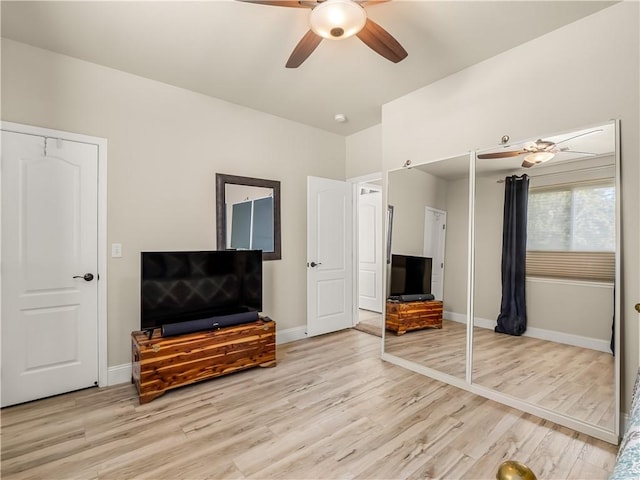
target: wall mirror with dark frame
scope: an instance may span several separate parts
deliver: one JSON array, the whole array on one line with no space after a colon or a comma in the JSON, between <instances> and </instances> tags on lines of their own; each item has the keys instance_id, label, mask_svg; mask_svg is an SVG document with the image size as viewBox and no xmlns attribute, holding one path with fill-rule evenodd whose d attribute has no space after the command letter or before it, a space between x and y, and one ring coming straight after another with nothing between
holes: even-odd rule
<instances>
[{"instance_id":1,"label":"wall mirror with dark frame","mask_svg":"<svg viewBox=\"0 0 640 480\"><path fill-rule=\"evenodd\" d=\"M387 183L388 203L394 207L394 214L388 273L387 297L403 293L403 288L411 288L408 283L413 283L411 270L427 268L429 280L417 289L433 295L434 302L410 302L399 305L392 300L387 302L385 326L392 327L390 315L398 316L399 328L386 328L384 336L384 352L421 369L428 369L432 374L448 376L464 383L466 377L467 347L468 292L467 288L469 241L469 206L470 156L467 154L388 172ZM419 310L423 303L426 309L435 302L441 302L442 318L434 326L428 321L422 325L412 318L432 315ZM408 309L396 315L395 310ZM420 293L411 289L404 293ZM409 330L402 329L405 321Z\"/></svg>"},{"instance_id":2,"label":"wall mirror with dark frame","mask_svg":"<svg viewBox=\"0 0 640 480\"><path fill-rule=\"evenodd\" d=\"M277 181L223 174L217 173L216 178L216 228L217 246L218 250L233 249L251 249L263 251L263 260L281 260L280 187L281 182Z\"/></svg>"},{"instance_id":3,"label":"wall mirror with dark frame","mask_svg":"<svg viewBox=\"0 0 640 480\"><path fill-rule=\"evenodd\" d=\"M618 426L619 356L615 341L619 312L616 284L618 278L619 232L618 158L615 121L587 128L539 138L479 153L475 167L474 236L475 257L474 274L473 384L499 392L518 402L523 402L586 424L592 434L616 434ZM492 152L517 150L523 146L532 149L540 147L550 154L538 158L535 153L494 159ZM503 250L505 242L516 248ZM511 285L503 288L501 278ZM502 266L503 257L509 265Z\"/></svg>"}]
</instances>

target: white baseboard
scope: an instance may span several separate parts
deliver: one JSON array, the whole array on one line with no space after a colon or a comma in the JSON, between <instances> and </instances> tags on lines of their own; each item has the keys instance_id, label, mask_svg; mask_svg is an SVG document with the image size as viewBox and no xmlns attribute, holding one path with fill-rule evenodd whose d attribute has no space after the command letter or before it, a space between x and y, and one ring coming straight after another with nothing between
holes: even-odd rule
<instances>
[{"instance_id":1,"label":"white baseboard","mask_svg":"<svg viewBox=\"0 0 640 480\"><path fill-rule=\"evenodd\" d=\"M130 363L119 365L116 366L108 367L108 372L107 385L110 386L130 382L132 374L132 367Z\"/></svg>"},{"instance_id":2,"label":"white baseboard","mask_svg":"<svg viewBox=\"0 0 640 480\"><path fill-rule=\"evenodd\" d=\"M456 313L454 312L444 311L443 313L443 317L448 320L454 321L458 323L461 323L466 324L467 322L467 315L465 314Z\"/></svg>"},{"instance_id":3,"label":"white baseboard","mask_svg":"<svg viewBox=\"0 0 640 480\"><path fill-rule=\"evenodd\" d=\"M300 326L282 330L276 330L276 344L278 345L287 343L299 340L308 338L306 331L306 326Z\"/></svg>"},{"instance_id":4,"label":"white baseboard","mask_svg":"<svg viewBox=\"0 0 640 480\"><path fill-rule=\"evenodd\" d=\"M107 386L115 385L130 382L132 373L132 368L130 363L125 364L108 367L107 382ZM306 326L302 326L276 331L276 344L283 344L307 338L306 330Z\"/></svg>"},{"instance_id":5,"label":"white baseboard","mask_svg":"<svg viewBox=\"0 0 640 480\"><path fill-rule=\"evenodd\" d=\"M605 340L598 339L571 334L532 327L527 327L526 332L521 336L540 339L594 350L606 353L610 353L610 342ZM473 325L478 327L493 330L497 321L476 317ZM466 314L461 314L453 312L443 312L446 319L466 324Z\"/></svg>"}]
</instances>

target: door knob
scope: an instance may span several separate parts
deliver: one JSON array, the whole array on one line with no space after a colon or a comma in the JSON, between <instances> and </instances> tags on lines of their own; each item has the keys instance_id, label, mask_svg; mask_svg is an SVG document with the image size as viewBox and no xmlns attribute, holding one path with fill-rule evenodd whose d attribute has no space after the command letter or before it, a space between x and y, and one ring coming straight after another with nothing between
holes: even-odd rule
<instances>
[{"instance_id":1,"label":"door knob","mask_svg":"<svg viewBox=\"0 0 640 480\"><path fill-rule=\"evenodd\" d=\"M82 276L78 275L79 276L73 276L73 278L82 278L86 281L88 282L94 279L94 275L90 273L87 273Z\"/></svg>"},{"instance_id":2,"label":"door knob","mask_svg":"<svg viewBox=\"0 0 640 480\"><path fill-rule=\"evenodd\" d=\"M640 303L636 303L638 304L635 304L635 308L638 313L640 313Z\"/></svg>"},{"instance_id":3,"label":"door knob","mask_svg":"<svg viewBox=\"0 0 640 480\"><path fill-rule=\"evenodd\" d=\"M317 263L312 261L309 265L312 267L315 267L322 264L321 262Z\"/></svg>"}]
</instances>

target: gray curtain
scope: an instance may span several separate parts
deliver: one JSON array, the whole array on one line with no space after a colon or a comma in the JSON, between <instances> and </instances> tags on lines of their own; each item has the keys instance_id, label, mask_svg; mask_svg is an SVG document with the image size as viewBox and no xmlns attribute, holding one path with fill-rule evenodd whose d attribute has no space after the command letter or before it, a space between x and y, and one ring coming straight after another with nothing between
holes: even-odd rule
<instances>
[{"instance_id":1,"label":"gray curtain","mask_svg":"<svg viewBox=\"0 0 640 480\"><path fill-rule=\"evenodd\" d=\"M502 258L502 296L500 313L497 319L496 332L520 336L526 331L527 320L525 290L527 226L527 212L529 179L526 174L520 177L516 176L506 177L505 182Z\"/></svg>"}]
</instances>

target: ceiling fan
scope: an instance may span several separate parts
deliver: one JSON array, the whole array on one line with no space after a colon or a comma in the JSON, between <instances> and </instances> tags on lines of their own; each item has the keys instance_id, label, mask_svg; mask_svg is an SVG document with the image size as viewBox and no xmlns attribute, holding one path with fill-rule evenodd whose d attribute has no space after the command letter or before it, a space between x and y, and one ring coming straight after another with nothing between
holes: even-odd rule
<instances>
[{"instance_id":1,"label":"ceiling fan","mask_svg":"<svg viewBox=\"0 0 640 480\"><path fill-rule=\"evenodd\" d=\"M409 55L396 39L379 25L368 18L364 7L385 2L390 0L238 0L244 2L275 6L312 9L309 16L310 30L306 33L295 47L286 64L286 68L297 68L306 60L324 38L335 40L343 39L355 35L364 43L377 53L392 62L397 63Z\"/></svg>"},{"instance_id":2,"label":"ceiling fan","mask_svg":"<svg viewBox=\"0 0 640 480\"><path fill-rule=\"evenodd\" d=\"M521 167L529 168L550 160L558 153L565 152L576 153L586 155L594 155L593 153L570 150L568 147L558 147L559 144L587 135L603 131L603 129L596 129L591 131L582 133L563 140L558 142L539 139L534 142L528 142L524 144L521 150L494 152L476 155L478 159L485 159L508 158L526 154Z\"/></svg>"}]
</instances>

